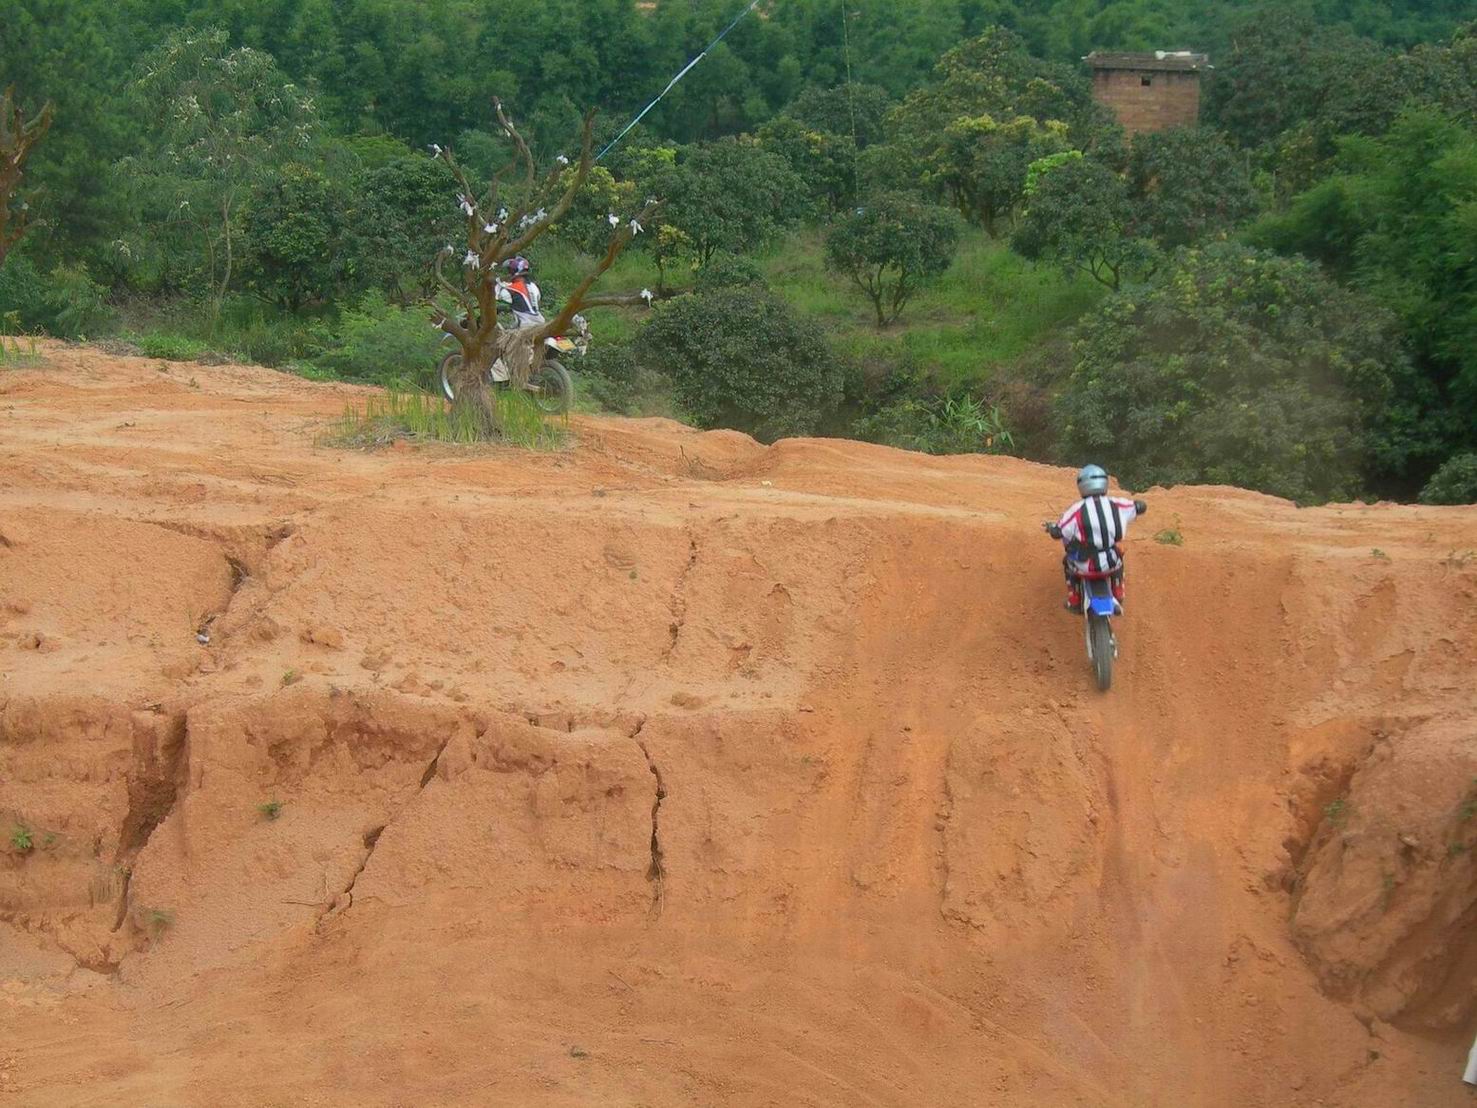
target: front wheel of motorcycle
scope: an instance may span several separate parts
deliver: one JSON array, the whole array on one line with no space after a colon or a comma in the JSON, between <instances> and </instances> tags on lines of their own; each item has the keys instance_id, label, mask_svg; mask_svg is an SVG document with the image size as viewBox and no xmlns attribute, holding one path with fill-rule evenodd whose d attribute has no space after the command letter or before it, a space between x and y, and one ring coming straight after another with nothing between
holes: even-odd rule
<instances>
[{"instance_id":1,"label":"front wheel of motorcycle","mask_svg":"<svg viewBox=\"0 0 1477 1108\"><path fill-rule=\"evenodd\" d=\"M1102 691L1108 691L1112 682L1112 673L1114 657L1116 652L1110 620L1104 616L1090 615L1088 619L1088 647L1094 670L1098 687Z\"/></svg>"},{"instance_id":2,"label":"front wheel of motorcycle","mask_svg":"<svg viewBox=\"0 0 1477 1108\"><path fill-rule=\"evenodd\" d=\"M527 387L536 407L545 415L564 415L569 411L573 398L573 383L571 375L559 362L550 359L544 361L540 367L530 375Z\"/></svg>"},{"instance_id":3,"label":"front wheel of motorcycle","mask_svg":"<svg viewBox=\"0 0 1477 1108\"><path fill-rule=\"evenodd\" d=\"M448 402L455 401L455 395L453 382L455 375L462 365L462 355L460 351L454 351L447 354L439 364L439 378L442 393Z\"/></svg>"}]
</instances>

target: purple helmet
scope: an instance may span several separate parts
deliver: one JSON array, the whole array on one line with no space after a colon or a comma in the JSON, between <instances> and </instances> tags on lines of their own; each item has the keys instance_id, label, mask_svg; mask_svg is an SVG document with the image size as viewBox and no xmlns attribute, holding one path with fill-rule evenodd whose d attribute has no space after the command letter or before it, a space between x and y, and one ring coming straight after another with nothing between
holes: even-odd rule
<instances>
[{"instance_id":1,"label":"purple helmet","mask_svg":"<svg viewBox=\"0 0 1477 1108\"><path fill-rule=\"evenodd\" d=\"M505 264L505 268L510 277L519 277L528 274L531 270L531 265L525 257L519 255L508 259Z\"/></svg>"}]
</instances>

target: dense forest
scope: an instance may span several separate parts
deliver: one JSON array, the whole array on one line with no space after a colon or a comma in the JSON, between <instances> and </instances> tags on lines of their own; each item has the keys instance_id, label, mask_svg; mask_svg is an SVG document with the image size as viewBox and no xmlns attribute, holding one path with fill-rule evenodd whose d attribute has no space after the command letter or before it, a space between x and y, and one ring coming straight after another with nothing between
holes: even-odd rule
<instances>
[{"instance_id":1,"label":"dense forest","mask_svg":"<svg viewBox=\"0 0 1477 1108\"><path fill-rule=\"evenodd\" d=\"M1229 482L1308 502L1368 495L1464 504L1477 500L1477 34L1466 0L1313 0L1256 7L1230 0L763 0L600 163L568 218L532 260L552 302L599 247L606 216L664 201L609 280L655 291L656 308L603 310L582 375L589 400L610 411L663 413L760 434L839 433L926 451L1008 451L1054 461L1100 460L1127 483ZM457 187L431 148L451 147L471 173L490 174L510 153L492 115L492 96L509 105L541 166L573 153L584 111L597 108L596 147L608 141L744 8L743 0L552 0L530 7L462 0L13 0L0 15L0 86L12 86L20 123L42 121L17 187L0 186L15 245L0 257L0 313L6 332L106 339L163 359L228 354L314 376L424 385L440 338L428 325L433 259L460 221ZM1209 52L1200 127L1129 137L1093 96L1083 54L1159 48Z\"/></svg>"}]
</instances>

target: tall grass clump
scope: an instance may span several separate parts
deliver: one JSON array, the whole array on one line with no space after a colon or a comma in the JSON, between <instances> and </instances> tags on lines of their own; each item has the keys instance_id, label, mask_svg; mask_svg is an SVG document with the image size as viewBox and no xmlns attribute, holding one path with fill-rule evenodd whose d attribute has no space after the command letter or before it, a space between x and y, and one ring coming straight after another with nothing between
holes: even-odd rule
<instances>
[{"instance_id":1,"label":"tall grass clump","mask_svg":"<svg viewBox=\"0 0 1477 1108\"><path fill-rule=\"evenodd\" d=\"M350 404L325 441L329 445L362 449L384 446L398 439L467 445L486 443L472 410L450 404L438 396L422 391L391 389L366 397L362 405ZM492 392L502 444L537 450L556 450L564 445L568 436L561 424L546 417L525 393L500 388Z\"/></svg>"}]
</instances>

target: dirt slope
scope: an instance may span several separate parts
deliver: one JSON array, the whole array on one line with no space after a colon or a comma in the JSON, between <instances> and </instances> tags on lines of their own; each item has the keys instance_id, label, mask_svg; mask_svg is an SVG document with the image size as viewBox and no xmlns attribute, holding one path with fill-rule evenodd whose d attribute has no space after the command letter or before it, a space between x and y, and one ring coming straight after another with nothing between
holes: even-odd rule
<instances>
[{"instance_id":1,"label":"dirt slope","mask_svg":"<svg viewBox=\"0 0 1477 1108\"><path fill-rule=\"evenodd\" d=\"M1071 493L1068 473L1006 459L933 459L847 442L754 442L657 421L577 420L578 448L559 455L419 448L355 454L314 444L354 392L247 367L180 366L51 346L46 366L0 372L0 1101L20 1105L573 1105L1448 1106L1473 1102L1459 1078L1477 1009L1477 510L1383 506L1309 510L1232 489L1150 491L1152 513L1130 541L1130 601L1117 686L1105 697L1091 689L1077 623L1060 612L1057 555L1038 527ZM1173 523L1183 546L1151 541Z\"/></svg>"}]
</instances>

